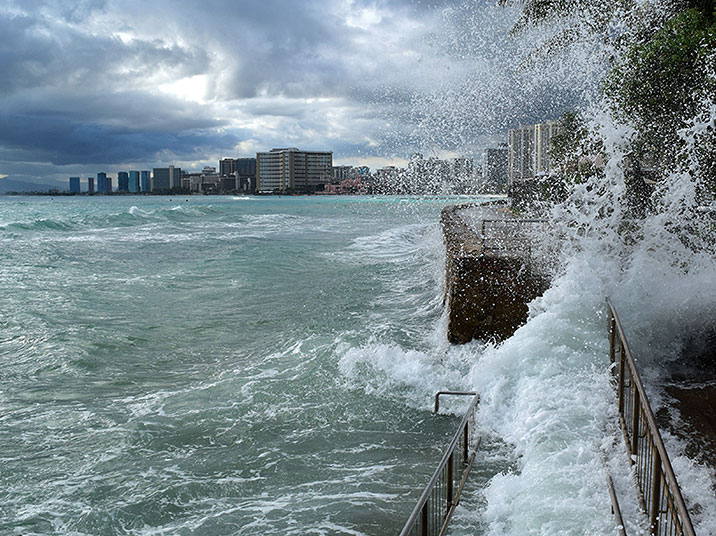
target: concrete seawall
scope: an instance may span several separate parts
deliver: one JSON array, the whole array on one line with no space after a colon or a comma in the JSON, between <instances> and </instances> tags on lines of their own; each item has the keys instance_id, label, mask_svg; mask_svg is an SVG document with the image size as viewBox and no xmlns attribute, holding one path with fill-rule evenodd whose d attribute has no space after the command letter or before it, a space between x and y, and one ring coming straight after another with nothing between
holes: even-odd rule
<instances>
[{"instance_id":1,"label":"concrete seawall","mask_svg":"<svg viewBox=\"0 0 716 536\"><path fill-rule=\"evenodd\" d=\"M522 228L535 220L520 220L514 217L506 206L494 205L458 205L446 207L442 212L441 220L446 250L446 288L445 303L449 313L447 338L451 343L463 344L475 339L501 341L511 336L517 328L526 321L528 312L527 304L546 290L549 285L549 277L535 270L531 261L531 242Z\"/></svg>"}]
</instances>

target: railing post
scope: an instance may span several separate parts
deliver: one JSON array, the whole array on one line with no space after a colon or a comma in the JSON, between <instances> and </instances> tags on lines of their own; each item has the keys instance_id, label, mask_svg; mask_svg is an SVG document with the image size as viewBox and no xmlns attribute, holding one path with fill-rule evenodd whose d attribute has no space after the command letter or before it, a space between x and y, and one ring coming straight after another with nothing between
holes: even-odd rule
<instances>
[{"instance_id":1,"label":"railing post","mask_svg":"<svg viewBox=\"0 0 716 536\"><path fill-rule=\"evenodd\" d=\"M449 511L453 501L453 495L454 473L453 467L454 455L454 451L450 455L447 464L447 470L446 503L446 512Z\"/></svg>"},{"instance_id":2,"label":"railing post","mask_svg":"<svg viewBox=\"0 0 716 536\"><path fill-rule=\"evenodd\" d=\"M613 315L610 310L610 362L615 364L615 354L616 324Z\"/></svg>"},{"instance_id":3,"label":"railing post","mask_svg":"<svg viewBox=\"0 0 716 536\"><path fill-rule=\"evenodd\" d=\"M658 534L658 529L660 513L661 491L661 461L659 453L652 443L651 448L653 453L654 459L652 491L652 498L650 522L651 526L651 534Z\"/></svg>"},{"instance_id":4,"label":"railing post","mask_svg":"<svg viewBox=\"0 0 716 536\"><path fill-rule=\"evenodd\" d=\"M632 431L632 443L631 448L632 450L631 455L638 455L639 428L640 414L640 395L635 382L632 382L634 395L633 396L633 408Z\"/></svg>"},{"instance_id":5,"label":"railing post","mask_svg":"<svg viewBox=\"0 0 716 536\"><path fill-rule=\"evenodd\" d=\"M429 536L428 523L428 518L429 520L428 511L428 507L429 501L426 501L423 507L421 514L421 536Z\"/></svg>"},{"instance_id":6,"label":"railing post","mask_svg":"<svg viewBox=\"0 0 716 536\"><path fill-rule=\"evenodd\" d=\"M622 416L624 412L624 384L625 380L624 376L625 370L625 354L623 345L620 339L619 348L619 372L618 395L618 406L619 412Z\"/></svg>"},{"instance_id":7,"label":"railing post","mask_svg":"<svg viewBox=\"0 0 716 536\"><path fill-rule=\"evenodd\" d=\"M463 463L467 463L469 456L469 423L466 423L463 432Z\"/></svg>"}]
</instances>

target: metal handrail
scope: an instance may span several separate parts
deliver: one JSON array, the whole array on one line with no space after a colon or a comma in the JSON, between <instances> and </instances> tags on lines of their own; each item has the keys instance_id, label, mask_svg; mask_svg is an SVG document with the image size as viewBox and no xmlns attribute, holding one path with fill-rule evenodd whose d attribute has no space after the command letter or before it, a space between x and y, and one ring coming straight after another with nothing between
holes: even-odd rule
<instances>
[{"instance_id":1,"label":"metal handrail","mask_svg":"<svg viewBox=\"0 0 716 536\"><path fill-rule=\"evenodd\" d=\"M528 224L547 223L547 220L541 219L497 219L487 218L481 220L480 231L480 247L482 252L491 252L495 254L506 251L523 251L526 255L527 262L529 263L533 257L532 252L532 245L527 240L527 236L523 234L498 237L494 236L487 236L486 224L498 224L519 225Z\"/></svg>"},{"instance_id":2,"label":"metal handrail","mask_svg":"<svg viewBox=\"0 0 716 536\"><path fill-rule=\"evenodd\" d=\"M605 474L607 486L609 492L612 505L612 512L615 518L617 525L617 532L619 536L627 536L624 522L614 484L608 469L606 459L606 455L603 449L600 448L600 455Z\"/></svg>"},{"instance_id":3,"label":"metal handrail","mask_svg":"<svg viewBox=\"0 0 716 536\"><path fill-rule=\"evenodd\" d=\"M471 437L474 433L474 414L480 398L475 392L441 391L435 394L435 403L436 413L439 408L439 396L444 395L473 396L473 397L451 441L446 449L436 470L424 490L399 536L421 536L444 535L451 517L457 506L469 472L473 463L479 439L475 443L474 448L470 449ZM462 455L458 461L455 454L458 446L462 446ZM456 466L462 470L462 475L455 475ZM460 479L458 483L456 476Z\"/></svg>"},{"instance_id":4,"label":"metal handrail","mask_svg":"<svg viewBox=\"0 0 716 536\"><path fill-rule=\"evenodd\" d=\"M620 422L632 465L636 465L636 476L640 497L640 501L650 520L650 530L652 535L676 535L695 536L694 529L646 394L620 321L611 300L607 299L610 316L610 360L614 365L613 372L616 376Z\"/></svg>"},{"instance_id":5,"label":"metal handrail","mask_svg":"<svg viewBox=\"0 0 716 536\"><path fill-rule=\"evenodd\" d=\"M475 396L478 394L473 391L438 391L434 396L434 413L438 413L440 408L439 402L440 396L444 395L467 396Z\"/></svg>"},{"instance_id":6,"label":"metal handrail","mask_svg":"<svg viewBox=\"0 0 716 536\"><path fill-rule=\"evenodd\" d=\"M549 221L545 219L517 219L507 218L503 219L495 218L487 218L481 220L481 232L484 236L485 230L485 223L515 223L519 224L528 223L546 223Z\"/></svg>"}]
</instances>

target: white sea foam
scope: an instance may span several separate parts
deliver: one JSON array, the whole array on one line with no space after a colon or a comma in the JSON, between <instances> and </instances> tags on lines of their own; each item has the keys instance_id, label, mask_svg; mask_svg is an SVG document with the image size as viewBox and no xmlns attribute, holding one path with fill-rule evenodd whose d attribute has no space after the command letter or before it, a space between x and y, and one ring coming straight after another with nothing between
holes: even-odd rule
<instances>
[{"instance_id":1,"label":"white sea foam","mask_svg":"<svg viewBox=\"0 0 716 536\"><path fill-rule=\"evenodd\" d=\"M145 211L134 205L132 206L131 206L128 212L132 215L137 216L149 216L150 214L149 212Z\"/></svg>"}]
</instances>

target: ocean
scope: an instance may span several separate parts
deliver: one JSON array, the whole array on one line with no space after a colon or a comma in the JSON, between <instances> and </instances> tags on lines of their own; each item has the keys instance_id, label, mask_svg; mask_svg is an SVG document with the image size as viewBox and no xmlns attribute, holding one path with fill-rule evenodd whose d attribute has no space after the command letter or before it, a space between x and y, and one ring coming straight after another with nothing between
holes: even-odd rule
<instances>
[{"instance_id":1,"label":"ocean","mask_svg":"<svg viewBox=\"0 0 716 536\"><path fill-rule=\"evenodd\" d=\"M485 442L449 534L615 534L599 449L627 464L616 426L614 395L609 379L604 297L615 288L606 266L585 255L565 264L553 288L531 305L530 321L501 346L477 341L457 348L446 343L443 307L444 250L439 223L440 210L449 203L481 200L452 197L161 197L119 196L112 197L0 198L0 240L2 300L0 365L0 534L128 535L397 535L457 425L462 402L450 401L446 414L432 415L432 395L439 389L478 390L482 397L477 423ZM704 506L695 519L702 535L713 530L712 474L679 455L677 438L666 438L676 451L676 471L685 481L687 498ZM627 495L625 511L636 513L636 499L629 497L627 469L617 482ZM632 314L623 284L616 304Z\"/></svg>"}]
</instances>

